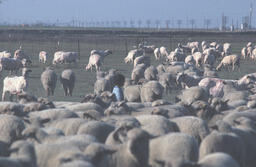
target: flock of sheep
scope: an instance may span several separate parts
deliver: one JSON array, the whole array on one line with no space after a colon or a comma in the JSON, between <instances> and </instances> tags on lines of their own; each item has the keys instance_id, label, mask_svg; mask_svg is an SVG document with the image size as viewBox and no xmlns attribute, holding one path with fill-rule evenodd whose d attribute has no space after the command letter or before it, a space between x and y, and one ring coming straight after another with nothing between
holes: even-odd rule
<instances>
[{"instance_id":1,"label":"flock of sheep","mask_svg":"<svg viewBox=\"0 0 256 167\"><path fill-rule=\"evenodd\" d=\"M47 98L37 97L26 92L27 80L29 76L31 60L24 53L21 48L15 52L13 59L8 52L0 52L0 69L14 72L23 67L22 76L7 76L4 80L2 100L4 100L6 91L17 97L17 102L0 102L0 166L19 167L141 167L254 167L256 163L256 73L247 74L236 80L222 79L218 77L218 71L226 67L230 72L237 66L240 71L240 59L255 59L256 51L250 42L241 50L241 54L233 54L231 43L203 42L190 42L186 44L179 44L175 50L170 52L164 47L148 46L143 42L130 51L124 59L124 63L133 63L131 77L126 79L124 87L124 101L116 101L115 96L112 92L114 76L118 73L118 69L111 69L107 71L101 71L104 58L113 52L109 50L102 51L96 50L91 51L88 64L84 66L85 70L96 68L96 81L94 85L94 92L85 96L80 102L69 102L51 101ZM53 68L47 68L41 75L41 82L48 96L53 95L58 77ZM72 96L76 78L72 69L66 69L61 73L60 80L63 86L66 96ZM75 63L78 58L78 53L59 51L54 54L52 64ZM180 90L174 101L163 99L163 94L170 94L174 90ZM49 57L46 52L39 52L39 62L47 63ZM156 66L151 65L152 56L160 63ZM15 61L16 65L11 64Z\"/></svg>"}]
</instances>

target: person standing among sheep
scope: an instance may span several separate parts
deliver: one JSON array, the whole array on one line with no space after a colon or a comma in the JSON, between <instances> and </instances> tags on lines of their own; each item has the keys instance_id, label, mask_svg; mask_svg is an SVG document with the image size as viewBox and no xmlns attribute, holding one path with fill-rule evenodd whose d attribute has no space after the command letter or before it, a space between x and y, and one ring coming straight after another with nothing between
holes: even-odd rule
<instances>
[{"instance_id":1,"label":"person standing among sheep","mask_svg":"<svg viewBox=\"0 0 256 167\"><path fill-rule=\"evenodd\" d=\"M120 75L119 73L115 75L114 80L113 82L115 86L114 87L112 93L114 93L117 101L121 101L124 100L124 97L122 88L124 84L125 80L125 78L121 73Z\"/></svg>"}]
</instances>

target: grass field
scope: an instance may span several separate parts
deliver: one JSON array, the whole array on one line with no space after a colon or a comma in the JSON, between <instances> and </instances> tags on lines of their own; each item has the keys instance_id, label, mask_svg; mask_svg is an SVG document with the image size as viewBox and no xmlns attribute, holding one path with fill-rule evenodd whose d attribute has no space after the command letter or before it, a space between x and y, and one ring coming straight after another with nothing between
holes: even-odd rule
<instances>
[{"instance_id":1,"label":"grass field","mask_svg":"<svg viewBox=\"0 0 256 167\"><path fill-rule=\"evenodd\" d=\"M129 50L140 41L147 41L147 44L158 46L166 46L169 51L173 50L179 42L184 44L189 41L198 41L207 40L205 41L230 42L232 45L232 52L240 55L241 48L246 45L249 41L256 45L256 33L214 33L184 32L144 33L135 31L123 32L118 32L112 31L104 33L91 32L76 30L69 31L68 33L62 30L46 32L38 30L36 31L30 29L25 31L10 30L0 29L0 50L8 50L13 54L16 49L21 45L24 50L31 58L33 62L31 76L29 80L29 85L28 92L29 92L37 96L47 96L40 82L40 76L46 66L51 64L52 56L47 65L41 64L38 61L38 53L43 50L47 51L51 57L56 50L74 51L78 51L78 44L80 49L80 59L77 64L63 65L59 65L55 66L55 72L59 75L64 68L71 68L75 73L77 79L73 95L73 97L65 97L64 92L59 81L58 81L54 96L49 98L52 100L61 101L80 101L85 94L93 92L93 86L96 79L95 76L95 72L89 72L85 71L84 67L88 62L89 54L92 49L100 49L98 50L110 49L113 51L113 55L108 56L104 61L103 69L106 70L113 68L117 69L127 77L129 77L133 66L129 64L125 64L123 60ZM235 79L240 77L247 73L256 72L255 62L248 60L241 60L241 72L229 72L225 71L219 72L221 78ZM8 73L4 71L1 75L0 89L0 93L2 93L2 85L3 79ZM166 98L173 100L173 98L177 92L174 92ZM153 55L151 59L154 66L161 62L155 61ZM60 45L56 46L59 40Z\"/></svg>"}]
</instances>

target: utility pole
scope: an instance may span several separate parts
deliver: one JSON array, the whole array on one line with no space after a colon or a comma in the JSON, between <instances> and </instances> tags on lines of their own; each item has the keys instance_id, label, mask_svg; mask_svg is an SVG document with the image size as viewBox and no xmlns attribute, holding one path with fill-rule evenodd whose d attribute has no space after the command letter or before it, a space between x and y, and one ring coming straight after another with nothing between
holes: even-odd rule
<instances>
[{"instance_id":1,"label":"utility pole","mask_svg":"<svg viewBox=\"0 0 256 167\"><path fill-rule=\"evenodd\" d=\"M249 29L253 28L252 27L252 19L253 9L253 5L254 4L250 3L250 7L249 20Z\"/></svg>"}]
</instances>

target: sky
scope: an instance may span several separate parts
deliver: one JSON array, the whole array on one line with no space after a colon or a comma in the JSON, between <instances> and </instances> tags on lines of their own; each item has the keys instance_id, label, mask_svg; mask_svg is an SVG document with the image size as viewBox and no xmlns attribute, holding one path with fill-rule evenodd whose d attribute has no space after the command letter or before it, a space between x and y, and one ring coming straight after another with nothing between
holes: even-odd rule
<instances>
[{"instance_id":1,"label":"sky","mask_svg":"<svg viewBox=\"0 0 256 167\"><path fill-rule=\"evenodd\" d=\"M155 22L155 20L159 20L163 24L167 19L172 21L172 24L177 24L177 20L182 20L182 25L189 24L188 20L195 19L195 25L202 25L205 19L211 19L211 25L215 25L220 24L221 16L223 14L229 17L228 23L231 24L232 20L234 24L240 23L243 16L249 15L250 3L252 3L254 8L253 15L253 25L256 25L256 4L255 0L3 0L2 4L0 4L0 22L16 23L47 22L69 22L72 20L79 20L83 22L90 21L125 21L129 22L133 19L136 23L139 19L145 24L147 19L152 21L150 22Z\"/></svg>"}]
</instances>

